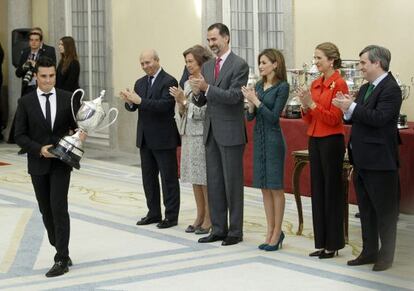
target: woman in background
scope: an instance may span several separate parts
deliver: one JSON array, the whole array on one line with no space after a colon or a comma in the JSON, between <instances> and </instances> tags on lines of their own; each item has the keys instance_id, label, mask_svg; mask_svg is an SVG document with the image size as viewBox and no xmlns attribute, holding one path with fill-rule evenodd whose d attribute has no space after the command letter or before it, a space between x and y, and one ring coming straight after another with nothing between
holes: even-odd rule
<instances>
[{"instance_id":1,"label":"woman in background","mask_svg":"<svg viewBox=\"0 0 414 291\"><path fill-rule=\"evenodd\" d=\"M285 236L282 230L282 226L285 204L284 187L283 183L284 177L285 143L279 121L279 117L287 101L289 93L289 85L286 80L287 80L286 68L284 58L281 52L275 49L266 49L259 54L258 59L259 69L262 80L258 82L255 88L242 87L243 96L248 100L248 109L247 118L249 121L256 119L253 137L254 144L253 159L253 187L260 188L262 192L267 224L267 231L265 242L259 245L259 249L270 251L275 251L281 248Z\"/></svg>"},{"instance_id":2,"label":"woman in background","mask_svg":"<svg viewBox=\"0 0 414 291\"><path fill-rule=\"evenodd\" d=\"M310 90L299 89L298 95L302 104L302 119L309 124L307 132L309 139L309 152L311 176L311 195L313 223L315 246L318 250L309 254L311 256L317 256L321 259L332 258L345 245L344 236L344 198L342 176L342 170L345 150L344 133L344 127L342 121L343 115L340 109L332 105L332 100L339 91L348 95L348 86L341 76L338 70L341 66L341 62L339 50L333 43L326 42L318 45L315 50L314 55L315 63L322 76L312 83Z\"/></svg>"},{"instance_id":3,"label":"woman in background","mask_svg":"<svg viewBox=\"0 0 414 291\"><path fill-rule=\"evenodd\" d=\"M206 168L205 149L203 141L203 126L205 115L206 105L202 107L195 106L192 102L192 90L188 79L184 84L184 90L179 87L170 87L170 94L176 99L176 119L179 131L182 138L181 154L180 173L181 182L193 184L193 189L197 210L196 218L193 224L188 226L185 231L189 233L204 234L210 233L211 225L208 204ZM203 63L209 60L212 56L210 52L199 44L186 50L183 54L190 80L193 77L200 78L201 74L201 67Z\"/></svg>"},{"instance_id":4,"label":"woman in background","mask_svg":"<svg viewBox=\"0 0 414 291\"><path fill-rule=\"evenodd\" d=\"M60 54L60 60L57 67L56 78L56 88L68 91L72 93L79 88L80 65L77 54L76 49L75 42L73 38L69 36L63 36L59 41L58 47Z\"/></svg>"}]
</instances>

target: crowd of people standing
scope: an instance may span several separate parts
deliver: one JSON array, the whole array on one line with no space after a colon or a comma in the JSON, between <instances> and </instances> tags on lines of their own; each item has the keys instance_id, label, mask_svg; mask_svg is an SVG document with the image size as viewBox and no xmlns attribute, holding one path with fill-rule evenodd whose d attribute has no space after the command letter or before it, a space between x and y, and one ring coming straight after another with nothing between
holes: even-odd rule
<instances>
[{"instance_id":1,"label":"crowd of people standing","mask_svg":"<svg viewBox=\"0 0 414 291\"><path fill-rule=\"evenodd\" d=\"M247 140L245 121L255 121L253 137L253 187L261 189L267 225L265 239L257 248L266 251L277 251L282 247L285 236L282 227L285 205L283 178L286 146L279 118L289 96L286 65L282 52L271 48L263 50L257 57L260 79L254 87L247 86L249 67L247 62L230 50L230 32L226 25L216 22L207 29L208 49L200 45L194 45L183 52L186 68L180 83L162 68L157 50L152 49L142 50L139 60L145 75L137 80L133 90L125 89L119 94L129 112L138 111L136 144L140 153L143 184L148 211L136 224L145 225L156 223L159 229L174 227L178 224L180 206L180 182L190 183L193 187L196 209L195 220L184 231L207 236L198 239L199 244L220 241L223 246L235 245L243 241L244 182L243 173L243 153ZM308 255L324 259L333 258L345 246L344 233L344 195L342 187L342 168L346 148L344 136L344 121L353 124L348 152L355 169L354 180L361 215L363 250L358 258L348 261L348 265L374 264L373 271L380 271L391 268L394 258L398 204L398 140L397 119L401 103L401 90L388 68L392 54L385 48L376 45L364 48L360 54L361 71L368 83L362 86L356 96L350 96L346 82L340 75L341 59L338 47L329 41L316 45L314 59L320 75L308 88L301 88L295 93L300 100L302 118L308 125L312 209L315 250ZM46 148L65 134L76 129L67 116L58 134L52 133L56 112L49 115L61 98L67 101L69 94L79 88L80 67L74 39L69 36L62 37L58 44L60 59L57 65L54 51L42 42L42 30L35 28L29 33L29 47L22 52L16 75L22 79L22 92L16 116L16 126L11 138L28 154L29 170L50 243L57 248L54 265L46 276L56 276L64 274L72 263L68 252L69 230L69 217L67 211L67 197L70 169L62 166L60 161L50 162L52 157ZM28 125L35 118L27 108L37 99L52 130L49 137ZM54 190L64 192L60 203L49 203ZM176 151L181 145L180 174L179 178ZM67 186L54 188L56 182ZM161 197L165 208L164 214L161 207ZM33 77L27 77L33 67Z\"/></svg>"}]
</instances>

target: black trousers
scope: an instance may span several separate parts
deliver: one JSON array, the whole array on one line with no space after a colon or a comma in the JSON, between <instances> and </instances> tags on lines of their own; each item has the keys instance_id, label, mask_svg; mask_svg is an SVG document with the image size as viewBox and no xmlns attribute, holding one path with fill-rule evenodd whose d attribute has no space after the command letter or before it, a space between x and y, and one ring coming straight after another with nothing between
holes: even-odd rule
<instances>
[{"instance_id":1,"label":"black trousers","mask_svg":"<svg viewBox=\"0 0 414 291\"><path fill-rule=\"evenodd\" d=\"M377 171L354 168L354 184L357 196L360 214L362 232L363 246L362 255L371 255L378 256L378 259L392 263L394 258L396 239L396 229L398 214L398 200L399 184L398 171ZM381 248L379 249L379 238L381 242Z\"/></svg>"},{"instance_id":2,"label":"black trousers","mask_svg":"<svg viewBox=\"0 0 414 291\"><path fill-rule=\"evenodd\" d=\"M345 149L344 135L332 135L325 137L310 137L309 142L310 169L311 171L311 195L313 223L315 247L319 249L336 250L341 249L345 246L344 233L344 198L342 173Z\"/></svg>"},{"instance_id":3,"label":"black trousers","mask_svg":"<svg viewBox=\"0 0 414 291\"><path fill-rule=\"evenodd\" d=\"M58 172L54 172L44 175L31 175L32 183L34 188L40 211L42 215L43 222L47 231L49 241L52 246L54 246L57 252L54 258L55 262L60 261L66 263L69 258L69 250L68 250L70 231L70 220L68 210L68 193L70 178L70 171L60 171Z\"/></svg>"},{"instance_id":4,"label":"black trousers","mask_svg":"<svg viewBox=\"0 0 414 291\"><path fill-rule=\"evenodd\" d=\"M160 188L158 175L160 174L163 193L163 201L165 208L165 218L172 220L178 220L180 204L180 191L178 177L178 167L177 162L176 149L158 150L152 150L145 146L140 148L142 174L143 184L148 210L147 216L151 218L162 218L160 202Z\"/></svg>"}]
</instances>

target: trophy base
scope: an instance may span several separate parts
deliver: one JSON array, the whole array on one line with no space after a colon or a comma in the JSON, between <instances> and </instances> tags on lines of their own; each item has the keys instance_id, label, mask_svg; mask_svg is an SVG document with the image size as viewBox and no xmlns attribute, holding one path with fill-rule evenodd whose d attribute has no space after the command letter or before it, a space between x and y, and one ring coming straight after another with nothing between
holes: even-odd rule
<instances>
[{"instance_id":1,"label":"trophy base","mask_svg":"<svg viewBox=\"0 0 414 291\"><path fill-rule=\"evenodd\" d=\"M70 147L62 145L66 142L61 142L65 140L63 138L57 145L48 149L49 152L54 155L62 161L68 165L74 168L79 170L80 168L80 164L79 162L84 152L84 151L71 145ZM77 151L77 154L73 153Z\"/></svg>"}]
</instances>

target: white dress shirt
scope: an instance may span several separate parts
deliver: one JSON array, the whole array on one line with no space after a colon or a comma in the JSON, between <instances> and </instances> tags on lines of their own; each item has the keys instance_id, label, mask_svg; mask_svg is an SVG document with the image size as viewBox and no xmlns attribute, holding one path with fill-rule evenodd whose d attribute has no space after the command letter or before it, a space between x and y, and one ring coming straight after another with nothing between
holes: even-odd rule
<instances>
[{"instance_id":1,"label":"white dress shirt","mask_svg":"<svg viewBox=\"0 0 414 291\"><path fill-rule=\"evenodd\" d=\"M37 95L45 120L46 118L46 97L41 95L44 93L51 93L53 94L49 96L50 107L51 113L51 118L52 130L53 128L56 116L57 102L56 91L54 87L50 92L44 92L37 88L36 93L37 91Z\"/></svg>"}]
</instances>

